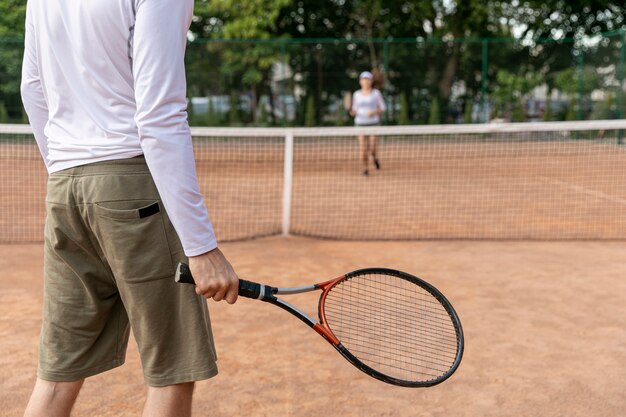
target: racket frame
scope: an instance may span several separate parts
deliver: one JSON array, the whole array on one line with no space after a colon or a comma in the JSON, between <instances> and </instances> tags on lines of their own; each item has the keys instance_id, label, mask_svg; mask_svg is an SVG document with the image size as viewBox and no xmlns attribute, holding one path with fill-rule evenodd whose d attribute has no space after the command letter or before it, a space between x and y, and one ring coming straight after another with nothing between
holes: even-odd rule
<instances>
[{"instance_id":1,"label":"racket frame","mask_svg":"<svg viewBox=\"0 0 626 417\"><path fill-rule=\"evenodd\" d=\"M454 326L457 338L457 349L455 359L452 365L448 371L439 377L424 381L407 381L384 374L370 367L361 361L340 343L334 346L341 355L358 369L372 377L387 383L399 386L408 387L428 387L436 385L448 379L456 370L460 364L464 350L464 337L460 319L451 304L439 290L427 282L413 275L397 270L385 268L367 268L349 272L341 279L333 280L331 285L326 288L320 299L318 311L320 317L320 321L332 334L332 331L327 323L325 316L324 307L325 296L330 290L334 286L343 280L351 279L361 275L372 274L381 274L393 276L404 279L417 285L428 292L437 299L448 314Z\"/></svg>"},{"instance_id":2,"label":"racket frame","mask_svg":"<svg viewBox=\"0 0 626 417\"><path fill-rule=\"evenodd\" d=\"M324 282L305 286L281 288L239 279L239 295L248 298L257 299L274 305L292 314L318 333L340 353L344 358L358 369L372 377L390 384L406 387L427 387L439 384L450 377L456 370L460 364L464 350L464 339L462 327L456 311L442 293L433 286L422 279L401 271L384 268L367 268L357 270ZM346 348L342 344L334 334L326 319L324 308L326 296L334 286L344 281L366 274L381 274L393 276L412 282L428 292L439 301L448 314L454 326L457 338L457 350L454 363L447 372L440 376L431 380L423 381L407 381L384 374L370 367L361 361ZM318 322L293 305L277 297L277 295L290 295L311 292L318 290L322 291L318 303ZM195 284L186 264L179 264L176 273L176 282Z\"/></svg>"}]
</instances>

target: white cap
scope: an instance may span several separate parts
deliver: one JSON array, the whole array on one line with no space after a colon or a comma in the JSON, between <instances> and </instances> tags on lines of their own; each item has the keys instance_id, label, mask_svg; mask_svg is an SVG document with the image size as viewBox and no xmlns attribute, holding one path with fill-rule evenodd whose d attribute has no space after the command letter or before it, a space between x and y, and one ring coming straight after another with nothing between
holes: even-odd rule
<instances>
[{"instance_id":1,"label":"white cap","mask_svg":"<svg viewBox=\"0 0 626 417\"><path fill-rule=\"evenodd\" d=\"M366 78L372 80L373 78L373 74L371 72L367 71L364 71L360 74L359 79Z\"/></svg>"}]
</instances>

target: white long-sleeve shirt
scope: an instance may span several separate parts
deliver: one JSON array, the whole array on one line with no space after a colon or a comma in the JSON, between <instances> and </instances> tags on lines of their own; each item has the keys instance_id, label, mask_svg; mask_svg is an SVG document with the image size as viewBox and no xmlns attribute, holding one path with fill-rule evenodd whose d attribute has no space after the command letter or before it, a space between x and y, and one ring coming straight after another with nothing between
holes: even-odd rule
<instances>
[{"instance_id":1,"label":"white long-sleeve shirt","mask_svg":"<svg viewBox=\"0 0 626 417\"><path fill-rule=\"evenodd\" d=\"M187 35L193 12L193 0L65 0L61 1L27 0L25 48L22 77L22 96L41 154L50 173L72 167L101 161L129 158L144 154L164 205L180 238L187 256L195 256L214 249L217 245L212 226L197 181L191 136L187 120L184 57Z\"/></svg>"}]
</instances>

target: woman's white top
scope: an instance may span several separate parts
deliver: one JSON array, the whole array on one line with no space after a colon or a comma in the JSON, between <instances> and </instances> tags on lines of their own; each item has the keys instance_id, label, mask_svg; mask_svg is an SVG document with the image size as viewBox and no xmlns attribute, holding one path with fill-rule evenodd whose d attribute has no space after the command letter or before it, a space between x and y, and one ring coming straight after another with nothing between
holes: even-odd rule
<instances>
[{"instance_id":1,"label":"woman's white top","mask_svg":"<svg viewBox=\"0 0 626 417\"><path fill-rule=\"evenodd\" d=\"M378 110L385 111L385 104L381 92L377 89L372 89L369 94L364 94L362 90L358 90L354 92L352 102L352 110L355 114L355 125L374 125L380 123L380 114L371 115L368 113Z\"/></svg>"}]
</instances>

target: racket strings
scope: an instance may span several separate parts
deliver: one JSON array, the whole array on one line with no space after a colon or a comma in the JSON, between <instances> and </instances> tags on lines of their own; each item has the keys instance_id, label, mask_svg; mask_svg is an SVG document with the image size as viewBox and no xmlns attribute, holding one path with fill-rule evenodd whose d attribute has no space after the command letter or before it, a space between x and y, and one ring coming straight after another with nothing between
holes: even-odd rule
<instances>
[{"instance_id":1,"label":"racket strings","mask_svg":"<svg viewBox=\"0 0 626 417\"><path fill-rule=\"evenodd\" d=\"M423 326L421 321L417 323L406 321L398 321L394 324L394 328L399 332L406 333L414 332L425 340L441 340L441 338L445 338L452 344L456 343L456 334L446 334L447 327L443 324L439 325L435 323L430 327ZM382 325L380 321L375 320L372 316L366 314L369 313L364 311L360 314L361 320L357 325L362 326L364 331L369 331L373 333L379 330L385 333L389 331L388 327ZM343 311L331 306L326 306L325 310L327 320L337 322L343 319ZM433 336L432 331L433 328L438 328L442 330L442 334ZM423 317L433 320L428 314ZM353 311L358 313L358 309ZM438 344L437 346L442 346Z\"/></svg>"},{"instance_id":2,"label":"racket strings","mask_svg":"<svg viewBox=\"0 0 626 417\"><path fill-rule=\"evenodd\" d=\"M428 358L432 361L433 365L437 364L442 365L447 365L449 360L455 358L446 357L442 358L437 356L429 355L428 353L424 353L424 356ZM395 354L399 357L410 359L412 358L412 352L407 350L404 351L400 350ZM372 343L369 345L378 348L384 347L384 345L376 344L377 343ZM346 339L351 341L359 342L359 339ZM391 357L386 357L389 358Z\"/></svg>"},{"instance_id":3,"label":"racket strings","mask_svg":"<svg viewBox=\"0 0 626 417\"><path fill-rule=\"evenodd\" d=\"M374 370L391 377L410 382L420 382L432 380L443 376L451 369L455 362L458 348L457 329L449 314L437 298L416 283L393 275L367 273L342 281L330 290L326 296L324 307L324 314L328 325L344 346L349 351L360 361Z\"/></svg>"},{"instance_id":4,"label":"racket strings","mask_svg":"<svg viewBox=\"0 0 626 417\"><path fill-rule=\"evenodd\" d=\"M372 307L372 312L380 313L392 311L398 314L398 320L405 320L404 322L400 321L399 324L408 323L412 327L413 323L412 321L412 317L417 314L422 314L425 318L429 318L435 321L431 327L436 327L437 325L436 321L443 319L448 317L447 312L445 315L440 312L434 312L436 314L430 314L434 311L427 308L421 309L406 309L398 308L392 305L389 309L385 310L381 310L379 306Z\"/></svg>"},{"instance_id":5,"label":"racket strings","mask_svg":"<svg viewBox=\"0 0 626 417\"><path fill-rule=\"evenodd\" d=\"M392 344L389 339L398 336L394 334L390 334L382 328L374 329L366 325L367 326L358 328L359 336L345 335L339 338L345 346L348 340L358 346L366 345L373 349L377 349L380 355L384 355L386 351L393 349L398 359L411 360L414 358L416 352L412 351L417 347L408 343L408 341L416 338L423 337L423 334L406 336L402 335L400 340L396 340ZM439 345L443 338L429 337L427 341L422 341L419 347L421 357L441 364L446 367L442 371L447 370L449 365L453 362L456 356L456 349L446 348Z\"/></svg>"},{"instance_id":6,"label":"racket strings","mask_svg":"<svg viewBox=\"0 0 626 417\"><path fill-rule=\"evenodd\" d=\"M430 338L421 343L421 346L425 353L431 352L432 353L448 359L454 360L456 356L456 349L441 346L436 338ZM348 334L344 337L350 340L363 342L361 341L365 338L374 338L369 344L379 346L387 346L377 341L380 337L380 333L363 331L358 338ZM405 351L412 356L415 346L400 342L395 345L399 352Z\"/></svg>"}]
</instances>

